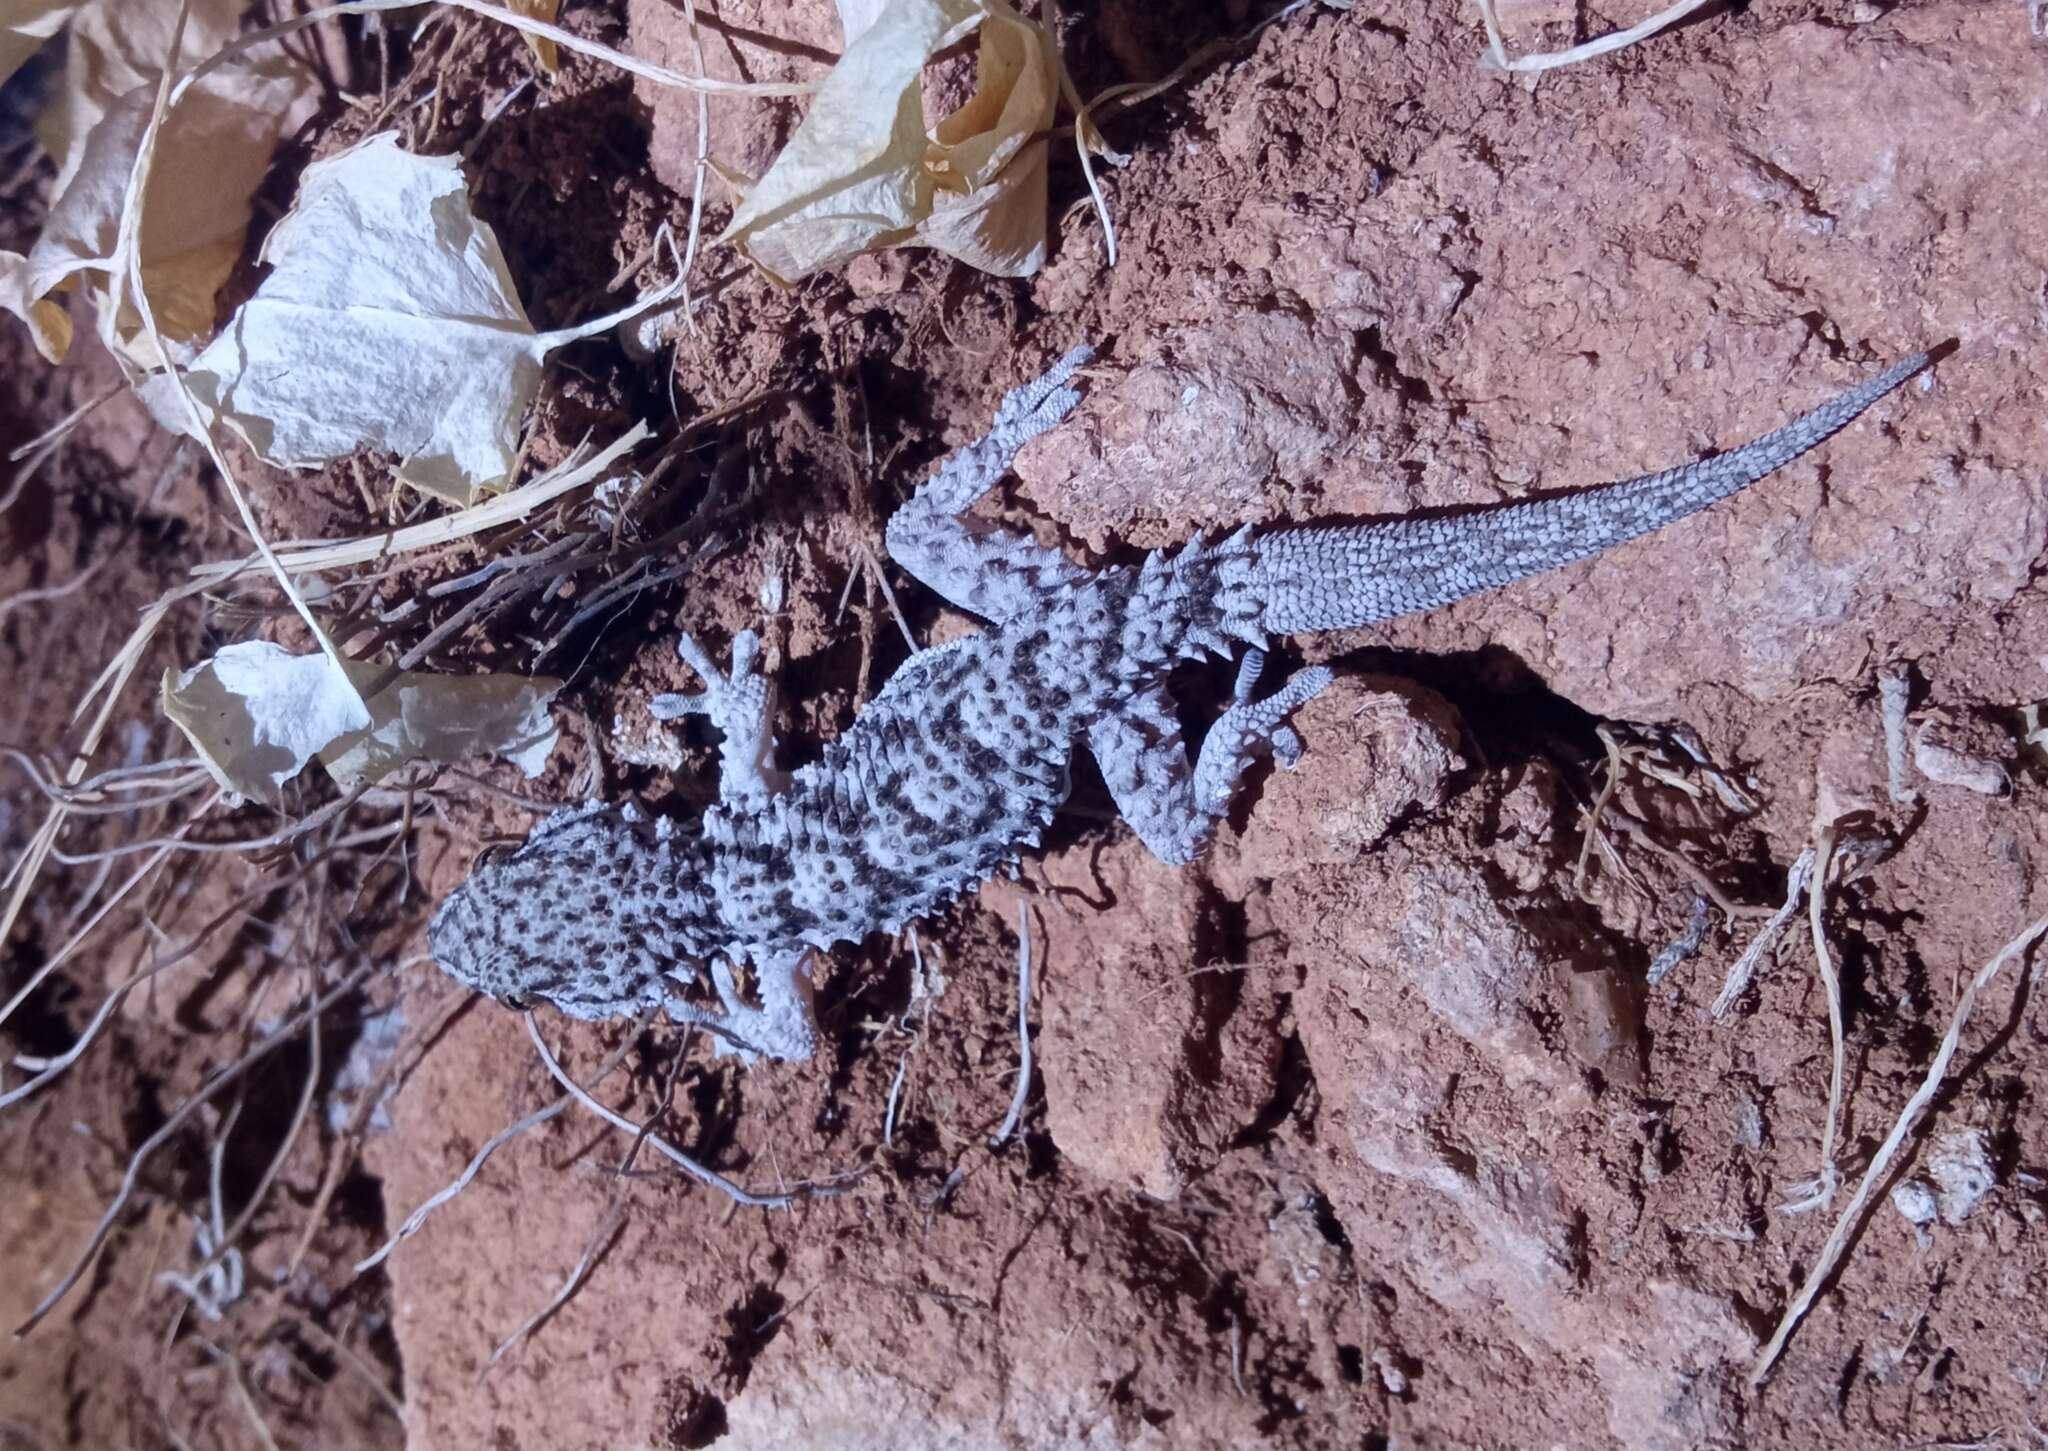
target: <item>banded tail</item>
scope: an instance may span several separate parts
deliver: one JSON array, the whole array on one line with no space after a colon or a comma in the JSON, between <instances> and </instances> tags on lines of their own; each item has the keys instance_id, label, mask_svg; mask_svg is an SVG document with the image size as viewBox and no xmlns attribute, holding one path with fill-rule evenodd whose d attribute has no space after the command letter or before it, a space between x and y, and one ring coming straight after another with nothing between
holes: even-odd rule
<instances>
[{"instance_id":1,"label":"banded tail","mask_svg":"<svg viewBox=\"0 0 2048 1451\"><path fill-rule=\"evenodd\" d=\"M1875 378L1769 434L1723 454L1651 475L1540 500L1496 506L1456 515L1345 527L1302 527L1250 540L1250 567L1238 569L1219 602L1231 624L1256 622L1257 633L1274 635L1347 628L1435 608L1602 552L1701 510L1762 479L1830 437L1927 366L1932 356L1924 352L1900 361Z\"/></svg>"}]
</instances>

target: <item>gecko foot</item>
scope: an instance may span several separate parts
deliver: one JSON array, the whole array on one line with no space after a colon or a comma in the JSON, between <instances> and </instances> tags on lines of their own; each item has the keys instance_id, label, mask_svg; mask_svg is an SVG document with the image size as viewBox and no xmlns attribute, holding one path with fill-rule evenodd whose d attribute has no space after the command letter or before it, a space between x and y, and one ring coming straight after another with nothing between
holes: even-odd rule
<instances>
[{"instance_id":1,"label":"gecko foot","mask_svg":"<svg viewBox=\"0 0 2048 1451\"><path fill-rule=\"evenodd\" d=\"M747 1064L762 1056L782 1061L806 1061L816 1053L817 1031L812 1005L813 985L809 975L810 949L798 948L773 955L761 964L757 974L760 1008L747 1004L738 992L730 964L721 957L711 959L709 966L713 985L724 1010L718 1014L672 995L666 1002L672 1019L703 1026L714 1035L714 1057L736 1054Z\"/></svg>"},{"instance_id":2,"label":"gecko foot","mask_svg":"<svg viewBox=\"0 0 2048 1451\"><path fill-rule=\"evenodd\" d=\"M1299 762L1303 748L1299 735L1285 721L1289 715L1329 685L1334 678L1327 667L1317 666L1298 671L1277 693L1257 701L1251 698L1265 663L1265 652L1255 649L1245 656L1234 690L1234 703L1225 710L1205 739L1194 772L1193 789L1197 807L1212 816L1224 815L1240 778L1261 749L1269 750L1280 766L1290 769Z\"/></svg>"},{"instance_id":3,"label":"gecko foot","mask_svg":"<svg viewBox=\"0 0 2048 1451\"><path fill-rule=\"evenodd\" d=\"M774 704L772 684L759 670L760 640L752 630L743 630L733 638L731 671L721 674L707 653L686 632L679 637L678 652L706 683L705 691L693 694L667 693L653 697L647 707L656 720L670 721L691 715L706 715L721 734L721 798L734 803L756 803L785 789L789 779L772 764L774 745L771 720Z\"/></svg>"},{"instance_id":4,"label":"gecko foot","mask_svg":"<svg viewBox=\"0 0 2048 1451\"><path fill-rule=\"evenodd\" d=\"M1067 385L1069 379L1093 357L1093 347L1084 344L1071 349L1040 377L1011 391L999 406L993 421L992 433L1016 433L1019 443L1047 431L1073 410L1080 400L1080 393Z\"/></svg>"},{"instance_id":5,"label":"gecko foot","mask_svg":"<svg viewBox=\"0 0 2048 1451\"><path fill-rule=\"evenodd\" d=\"M696 694L666 693L652 697L647 708L656 719L670 721L693 715L707 715L715 727L727 735L740 734L766 713L767 683L758 670L760 642L753 630L743 630L733 638L731 670L722 674L702 647L687 633L680 634L677 653L706 681L707 689Z\"/></svg>"}]
</instances>

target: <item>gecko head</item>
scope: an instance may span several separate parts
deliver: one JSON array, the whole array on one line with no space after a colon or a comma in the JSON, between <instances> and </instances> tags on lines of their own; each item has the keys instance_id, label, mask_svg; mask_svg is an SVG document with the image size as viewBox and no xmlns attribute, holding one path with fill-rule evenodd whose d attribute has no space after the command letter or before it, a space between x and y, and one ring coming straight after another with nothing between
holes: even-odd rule
<instances>
[{"instance_id":1,"label":"gecko head","mask_svg":"<svg viewBox=\"0 0 2048 1451\"><path fill-rule=\"evenodd\" d=\"M636 1014L668 997L668 973L690 974L718 937L715 906L705 886L697 838L661 822L651 824L636 809L592 805L559 811L545 821L514 852L481 854L467 879L437 911L427 933L432 956L452 978L517 1010L548 1002L571 1016L592 1020Z\"/></svg>"}]
</instances>

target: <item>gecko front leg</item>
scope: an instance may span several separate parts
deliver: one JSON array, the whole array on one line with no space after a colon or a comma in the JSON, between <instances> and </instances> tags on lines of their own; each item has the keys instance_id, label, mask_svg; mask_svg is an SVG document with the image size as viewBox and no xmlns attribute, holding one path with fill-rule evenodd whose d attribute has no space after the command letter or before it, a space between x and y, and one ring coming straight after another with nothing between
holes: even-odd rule
<instances>
[{"instance_id":1,"label":"gecko front leg","mask_svg":"<svg viewBox=\"0 0 2048 1451\"><path fill-rule=\"evenodd\" d=\"M1088 730L1088 744L1119 812L1157 859L1171 866L1187 865L1197 859L1207 842L1214 818L1196 806L1190 768L1179 725L1163 686L1153 686L1133 696L1114 712L1096 721Z\"/></svg>"},{"instance_id":2,"label":"gecko front leg","mask_svg":"<svg viewBox=\"0 0 2048 1451\"><path fill-rule=\"evenodd\" d=\"M760 640L753 630L743 630L733 639L731 672L721 675L707 653L685 632L678 640L678 653L705 680L707 688L699 694L662 693L649 701L648 709L657 720L670 721L694 714L706 715L721 735L721 801L743 807L763 802L787 789L789 777L773 765L774 740L771 726L774 704L773 684L758 670Z\"/></svg>"},{"instance_id":3,"label":"gecko front leg","mask_svg":"<svg viewBox=\"0 0 2048 1451\"><path fill-rule=\"evenodd\" d=\"M813 985L809 972L811 949L802 945L761 954L755 966L760 1007L749 1005L740 995L729 963L720 955L708 963L713 986L724 1011L715 1013L671 994L666 1009L674 1020L703 1026L714 1035L714 1057L735 1053L750 1064L758 1055L781 1061L806 1061L814 1055L819 1035L813 1007Z\"/></svg>"}]
</instances>

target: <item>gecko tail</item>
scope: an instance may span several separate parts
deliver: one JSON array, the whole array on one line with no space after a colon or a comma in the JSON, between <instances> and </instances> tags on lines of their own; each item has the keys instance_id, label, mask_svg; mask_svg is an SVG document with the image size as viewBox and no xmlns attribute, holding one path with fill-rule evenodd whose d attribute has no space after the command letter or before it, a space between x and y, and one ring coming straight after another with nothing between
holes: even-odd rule
<instances>
[{"instance_id":1,"label":"gecko tail","mask_svg":"<svg viewBox=\"0 0 2048 1451\"><path fill-rule=\"evenodd\" d=\"M1708 507L1769 475L1832 436L1946 352L1946 348L1905 358L1882 373L1779 429L1725 453L1651 475L1569 493L1450 515L1347 527L1303 527L1252 539L1250 567L1240 577L1244 595L1227 614L1255 620L1257 632L1276 635L1353 627L1435 608L1594 555Z\"/></svg>"}]
</instances>

